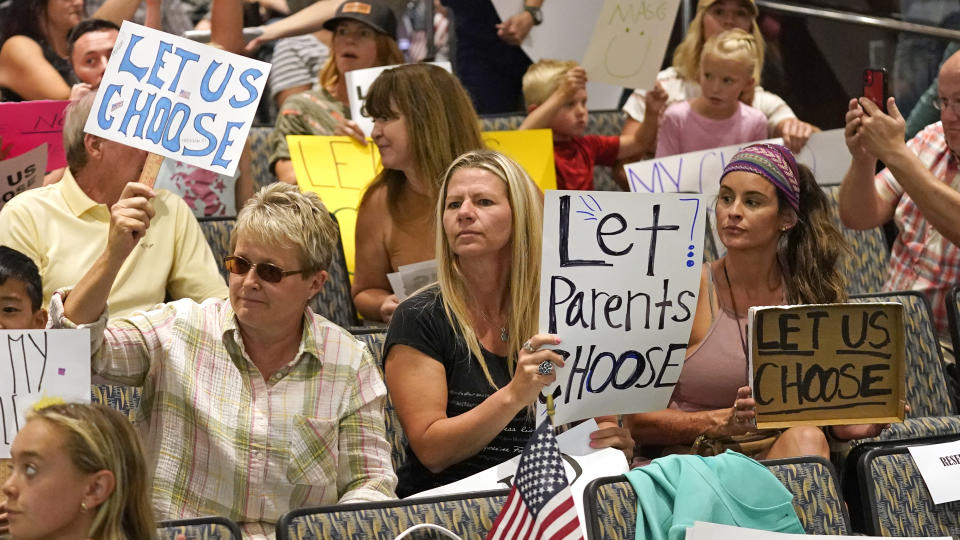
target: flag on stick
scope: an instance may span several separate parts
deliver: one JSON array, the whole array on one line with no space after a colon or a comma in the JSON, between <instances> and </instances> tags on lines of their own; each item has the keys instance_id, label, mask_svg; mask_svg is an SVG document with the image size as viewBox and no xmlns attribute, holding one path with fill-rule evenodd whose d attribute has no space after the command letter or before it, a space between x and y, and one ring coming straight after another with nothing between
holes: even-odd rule
<instances>
[{"instance_id":1,"label":"flag on stick","mask_svg":"<svg viewBox=\"0 0 960 540\"><path fill-rule=\"evenodd\" d=\"M549 420L545 419L531 436L522 453L509 497L487 536L487 540L539 539L547 540L575 540L584 538L573 499L564 470L560 451Z\"/></svg>"}]
</instances>

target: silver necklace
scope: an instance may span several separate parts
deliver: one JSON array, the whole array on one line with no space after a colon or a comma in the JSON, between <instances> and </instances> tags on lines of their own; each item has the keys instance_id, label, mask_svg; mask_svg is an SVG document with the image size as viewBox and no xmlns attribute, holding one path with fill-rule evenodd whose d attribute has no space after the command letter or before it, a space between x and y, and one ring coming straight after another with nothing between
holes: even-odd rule
<instances>
[{"instance_id":1,"label":"silver necklace","mask_svg":"<svg viewBox=\"0 0 960 540\"><path fill-rule=\"evenodd\" d=\"M508 330L506 326L499 326L499 336L501 341L505 343L509 341L509 334ZM478 308L478 311L481 316L488 325L493 327L497 326L492 323L492 322L481 309Z\"/></svg>"}]
</instances>

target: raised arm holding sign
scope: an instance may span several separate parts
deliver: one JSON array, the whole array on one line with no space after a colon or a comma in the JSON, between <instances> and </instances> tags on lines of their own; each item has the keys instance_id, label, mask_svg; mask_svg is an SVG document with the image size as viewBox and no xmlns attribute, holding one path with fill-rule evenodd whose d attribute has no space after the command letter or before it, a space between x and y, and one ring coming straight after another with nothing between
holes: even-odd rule
<instances>
[{"instance_id":1,"label":"raised arm holding sign","mask_svg":"<svg viewBox=\"0 0 960 540\"><path fill-rule=\"evenodd\" d=\"M828 201L807 167L797 165L792 153L783 146L764 144L746 147L731 158L720 176L716 210L717 233L728 254L704 268L684 365L666 410L626 418L634 437L645 445L668 447L666 452L689 451L695 441L701 443L693 450L705 453L731 448L768 458L801 455L829 455L829 447L822 432L817 427L798 427L779 432L757 432L753 424L757 404L748 385L746 311L754 306L843 301L845 281L837 266L839 257L846 255L845 241L830 220ZM874 426L835 428L836 436L843 438L867 436L879 428Z\"/></svg>"}]
</instances>

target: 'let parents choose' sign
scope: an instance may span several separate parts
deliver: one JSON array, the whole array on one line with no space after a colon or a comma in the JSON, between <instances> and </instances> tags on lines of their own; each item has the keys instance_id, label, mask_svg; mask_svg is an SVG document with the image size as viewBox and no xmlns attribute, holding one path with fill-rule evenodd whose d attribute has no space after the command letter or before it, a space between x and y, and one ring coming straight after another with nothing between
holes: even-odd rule
<instances>
[{"instance_id":1,"label":"'let parents choose' sign","mask_svg":"<svg viewBox=\"0 0 960 540\"><path fill-rule=\"evenodd\" d=\"M556 424L603 415L652 411L665 408L682 368L698 296L703 249L705 210L701 195L570 191L546 191L540 293L539 328L542 333L558 334L562 342L554 349L564 358L565 366L557 370L557 383L543 390L553 396L556 412L552 421Z\"/></svg>"},{"instance_id":2,"label":"'let parents choose' sign","mask_svg":"<svg viewBox=\"0 0 960 540\"><path fill-rule=\"evenodd\" d=\"M122 26L85 128L86 132L228 176L234 175L271 65L125 21Z\"/></svg>"}]
</instances>

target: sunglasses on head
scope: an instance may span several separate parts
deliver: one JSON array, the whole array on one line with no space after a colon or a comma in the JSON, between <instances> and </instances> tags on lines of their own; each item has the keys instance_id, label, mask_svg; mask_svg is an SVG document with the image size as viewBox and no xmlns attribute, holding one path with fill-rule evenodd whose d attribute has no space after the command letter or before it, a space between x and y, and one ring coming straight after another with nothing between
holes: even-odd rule
<instances>
[{"instance_id":1,"label":"sunglasses on head","mask_svg":"<svg viewBox=\"0 0 960 540\"><path fill-rule=\"evenodd\" d=\"M287 271L278 266L271 263L252 263L244 258L239 256L228 256L223 259L226 269L231 273L241 275L246 275L252 267L258 276L264 281L275 283L280 282L285 276L300 273L304 270L293 270Z\"/></svg>"}]
</instances>

